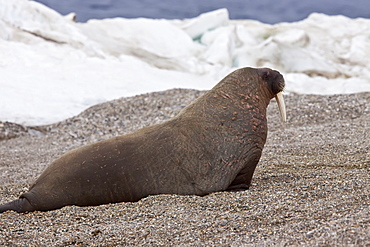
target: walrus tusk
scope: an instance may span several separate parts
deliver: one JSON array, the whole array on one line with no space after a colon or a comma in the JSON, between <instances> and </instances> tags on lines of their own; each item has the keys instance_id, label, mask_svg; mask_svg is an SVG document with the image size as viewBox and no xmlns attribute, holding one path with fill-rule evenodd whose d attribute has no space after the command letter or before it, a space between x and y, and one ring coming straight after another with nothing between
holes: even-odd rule
<instances>
[{"instance_id":1,"label":"walrus tusk","mask_svg":"<svg viewBox=\"0 0 370 247\"><path fill-rule=\"evenodd\" d=\"M277 102L279 109L281 117L283 122L286 122L286 109L284 99L282 93L283 92L280 92L276 94L275 98Z\"/></svg>"}]
</instances>

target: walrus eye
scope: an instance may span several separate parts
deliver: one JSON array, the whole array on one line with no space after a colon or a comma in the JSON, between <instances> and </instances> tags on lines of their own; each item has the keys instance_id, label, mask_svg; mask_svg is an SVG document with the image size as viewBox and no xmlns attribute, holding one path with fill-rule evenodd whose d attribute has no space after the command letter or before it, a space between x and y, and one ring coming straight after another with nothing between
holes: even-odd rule
<instances>
[{"instance_id":1,"label":"walrus eye","mask_svg":"<svg viewBox=\"0 0 370 247\"><path fill-rule=\"evenodd\" d=\"M264 81L268 81L269 71L263 70L265 71L263 71L261 76Z\"/></svg>"}]
</instances>

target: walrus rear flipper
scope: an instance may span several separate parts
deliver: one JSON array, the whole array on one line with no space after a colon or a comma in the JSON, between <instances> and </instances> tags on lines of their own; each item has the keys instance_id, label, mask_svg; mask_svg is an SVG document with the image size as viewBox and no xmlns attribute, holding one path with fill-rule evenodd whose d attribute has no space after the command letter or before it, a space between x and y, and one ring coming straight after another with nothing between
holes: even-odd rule
<instances>
[{"instance_id":1,"label":"walrus rear flipper","mask_svg":"<svg viewBox=\"0 0 370 247\"><path fill-rule=\"evenodd\" d=\"M33 207L26 198L20 198L18 199L2 205L0 205L0 213L1 213L12 210L17 212L20 213L35 211L35 210Z\"/></svg>"}]
</instances>

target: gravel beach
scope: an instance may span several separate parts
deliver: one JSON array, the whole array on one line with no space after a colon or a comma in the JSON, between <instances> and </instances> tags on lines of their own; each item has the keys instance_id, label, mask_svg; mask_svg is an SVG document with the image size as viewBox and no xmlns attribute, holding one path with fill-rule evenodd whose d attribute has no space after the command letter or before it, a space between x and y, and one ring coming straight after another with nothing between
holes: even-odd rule
<instances>
[{"instance_id":1,"label":"gravel beach","mask_svg":"<svg viewBox=\"0 0 370 247\"><path fill-rule=\"evenodd\" d=\"M161 195L151 196L134 203L121 203L90 207L69 206L55 211L22 214L7 212L0 214L0 246L216 246L370 246L370 93L325 96L285 94L288 120L285 124L281 122L276 102L272 100L268 109L268 120L269 132L267 142L249 190L234 192L218 192L203 197L195 196ZM15 199L29 187L51 161L68 151L86 144L131 132L139 128L164 121L174 116L184 107L205 92L195 90L175 89L111 101L91 107L77 116L59 123L46 126L28 127L0 121L0 204Z\"/></svg>"}]
</instances>

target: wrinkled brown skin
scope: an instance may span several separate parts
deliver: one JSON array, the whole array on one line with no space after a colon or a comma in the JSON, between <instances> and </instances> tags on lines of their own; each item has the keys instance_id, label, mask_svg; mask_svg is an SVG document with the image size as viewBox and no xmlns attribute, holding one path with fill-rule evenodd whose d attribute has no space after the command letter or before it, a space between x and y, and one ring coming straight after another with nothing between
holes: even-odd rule
<instances>
[{"instance_id":1,"label":"wrinkled brown skin","mask_svg":"<svg viewBox=\"0 0 370 247\"><path fill-rule=\"evenodd\" d=\"M0 212L11 210L22 212L54 210L69 205L88 206L129 201L137 201L146 196L159 194L204 195L214 192L236 189L247 189L250 185L253 173L261 155L266 140L267 130L266 109L271 99L284 88L284 79L279 72L268 69L243 68L235 71L227 76L211 90L181 111L177 116L163 123L140 129L132 133L85 146L69 152L50 164L32 186L28 192L21 195L19 199L0 206Z\"/></svg>"}]
</instances>

